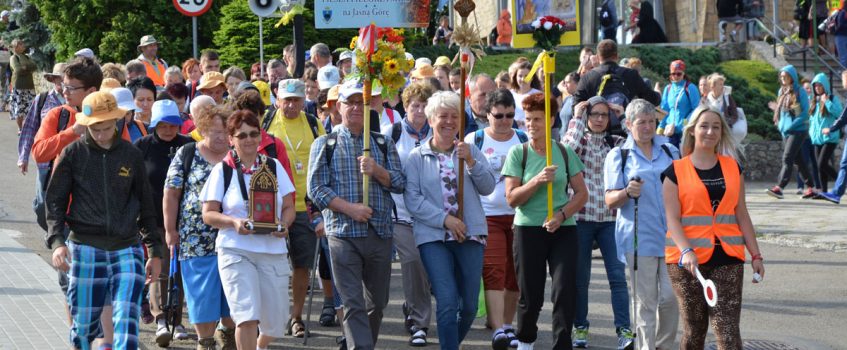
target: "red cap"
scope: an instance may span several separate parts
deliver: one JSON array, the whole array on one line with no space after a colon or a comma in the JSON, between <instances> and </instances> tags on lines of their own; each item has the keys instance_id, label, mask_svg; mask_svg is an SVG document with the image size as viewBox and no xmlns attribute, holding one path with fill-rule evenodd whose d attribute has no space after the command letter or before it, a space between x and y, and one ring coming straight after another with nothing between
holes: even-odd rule
<instances>
[{"instance_id":1,"label":"red cap","mask_svg":"<svg viewBox=\"0 0 847 350\"><path fill-rule=\"evenodd\" d=\"M675 60L670 63L670 71L684 71L686 70L686 66L684 61L682 60Z\"/></svg>"}]
</instances>

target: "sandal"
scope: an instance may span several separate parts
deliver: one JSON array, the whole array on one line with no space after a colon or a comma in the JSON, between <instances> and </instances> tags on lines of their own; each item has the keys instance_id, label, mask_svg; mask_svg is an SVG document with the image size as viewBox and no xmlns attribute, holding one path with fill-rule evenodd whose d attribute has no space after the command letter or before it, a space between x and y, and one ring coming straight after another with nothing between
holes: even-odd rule
<instances>
[{"instance_id":1,"label":"sandal","mask_svg":"<svg viewBox=\"0 0 847 350\"><path fill-rule=\"evenodd\" d=\"M306 336L305 327L302 320L290 319L287 334L296 338L302 338Z\"/></svg>"},{"instance_id":2,"label":"sandal","mask_svg":"<svg viewBox=\"0 0 847 350\"><path fill-rule=\"evenodd\" d=\"M414 331L411 336L409 341L409 345L415 347L423 347L427 345L427 339L426 341L427 332L427 328L417 328L413 328Z\"/></svg>"},{"instance_id":3,"label":"sandal","mask_svg":"<svg viewBox=\"0 0 847 350\"><path fill-rule=\"evenodd\" d=\"M325 304L323 307L319 320L320 325L326 327L333 327L337 326L336 317L336 312L334 306Z\"/></svg>"}]
</instances>

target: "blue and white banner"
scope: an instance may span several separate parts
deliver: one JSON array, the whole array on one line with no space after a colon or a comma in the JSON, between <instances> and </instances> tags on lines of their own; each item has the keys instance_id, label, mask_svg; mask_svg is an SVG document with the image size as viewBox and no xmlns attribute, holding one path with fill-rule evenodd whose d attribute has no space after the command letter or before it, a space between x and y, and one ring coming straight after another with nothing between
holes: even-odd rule
<instances>
[{"instance_id":1,"label":"blue and white banner","mask_svg":"<svg viewBox=\"0 0 847 350\"><path fill-rule=\"evenodd\" d=\"M360 28L374 23L378 27L393 27L397 28L410 27L426 27L429 23L429 5L431 0L315 0L315 27L319 29L340 28Z\"/></svg>"}]
</instances>

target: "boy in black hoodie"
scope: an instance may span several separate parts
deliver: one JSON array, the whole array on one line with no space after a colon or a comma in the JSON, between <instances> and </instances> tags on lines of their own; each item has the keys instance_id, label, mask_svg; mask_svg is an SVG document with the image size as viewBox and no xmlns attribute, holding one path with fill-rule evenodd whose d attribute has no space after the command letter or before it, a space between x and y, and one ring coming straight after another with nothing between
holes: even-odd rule
<instances>
[{"instance_id":1,"label":"boy in black hoodie","mask_svg":"<svg viewBox=\"0 0 847 350\"><path fill-rule=\"evenodd\" d=\"M127 111L118 107L115 99L109 92L94 92L84 99L76 123L87 128L81 138L66 147L58 158L46 195L48 231L47 244L53 251L52 261L54 266L63 271L71 271L68 301L73 322L70 332L70 340L76 349L86 349L100 329L100 313L109 295L113 306L114 333L114 349L136 349L140 308L139 301L145 282L149 282L161 272L162 236L156 224L155 209L141 154L139 150L116 135L116 120L124 116ZM150 258L144 267L144 253L140 242L146 243ZM66 223L70 228L67 247L62 232ZM139 242L139 222L145 229Z\"/></svg>"}]
</instances>

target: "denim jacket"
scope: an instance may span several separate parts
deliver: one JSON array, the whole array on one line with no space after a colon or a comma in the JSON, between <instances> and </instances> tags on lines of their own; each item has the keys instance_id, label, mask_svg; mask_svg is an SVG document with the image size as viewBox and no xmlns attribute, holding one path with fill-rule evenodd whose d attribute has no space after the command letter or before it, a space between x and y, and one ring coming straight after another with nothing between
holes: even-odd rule
<instances>
[{"instance_id":1,"label":"denim jacket","mask_svg":"<svg viewBox=\"0 0 847 350\"><path fill-rule=\"evenodd\" d=\"M404 197L404 201L413 221L413 232L417 246L430 242L444 240L445 233L444 222L447 216L443 206L442 187L440 177L440 164L429 143L425 142L411 152L404 166L404 172L406 176L406 185ZM481 204L480 195L489 195L494 191L497 178L483 154L475 147L469 147L473 157L476 162L473 168L466 168L464 176L464 195L463 220L467 228L466 236L487 236L486 217ZM458 160L454 153L453 160L458 165Z\"/></svg>"}]
</instances>

